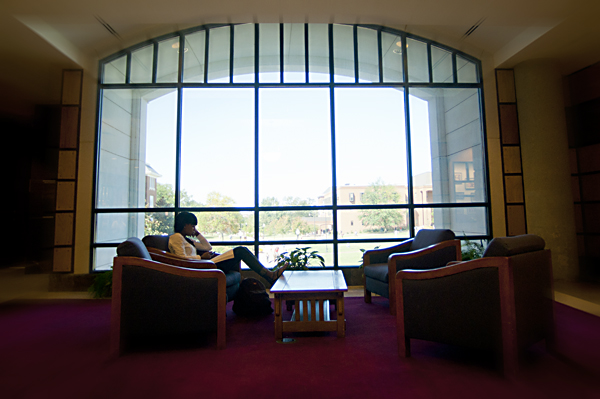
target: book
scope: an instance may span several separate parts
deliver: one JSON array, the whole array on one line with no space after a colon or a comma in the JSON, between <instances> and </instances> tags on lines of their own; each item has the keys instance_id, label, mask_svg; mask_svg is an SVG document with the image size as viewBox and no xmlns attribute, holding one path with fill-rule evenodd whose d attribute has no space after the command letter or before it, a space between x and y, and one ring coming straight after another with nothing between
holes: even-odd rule
<instances>
[{"instance_id":1,"label":"book","mask_svg":"<svg viewBox=\"0 0 600 399\"><path fill-rule=\"evenodd\" d=\"M212 261L216 263L219 262L234 258L233 248L224 253L216 256L210 259Z\"/></svg>"}]
</instances>

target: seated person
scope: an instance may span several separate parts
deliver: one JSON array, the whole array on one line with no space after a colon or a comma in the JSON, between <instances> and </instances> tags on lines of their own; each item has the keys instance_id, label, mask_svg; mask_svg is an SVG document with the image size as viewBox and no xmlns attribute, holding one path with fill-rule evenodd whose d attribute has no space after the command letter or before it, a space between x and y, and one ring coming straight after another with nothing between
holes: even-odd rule
<instances>
[{"instance_id":1,"label":"seated person","mask_svg":"<svg viewBox=\"0 0 600 399\"><path fill-rule=\"evenodd\" d=\"M196 230L197 220L195 215L189 212L180 212L175 219L175 233L169 237L169 251L174 254L183 257L193 259L211 259L216 255L212 250L211 244ZM246 247L237 247L233 249L233 258L215 262L216 267L225 272L233 270L237 270L237 266L241 260L250 268L268 281L272 285L276 282L288 265L287 264L275 271L270 270L264 267L256 257ZM188 238L188 236L196 238L196 240ZM198 256L198 251L204 252Z\"/></svg>"}]
</instances>

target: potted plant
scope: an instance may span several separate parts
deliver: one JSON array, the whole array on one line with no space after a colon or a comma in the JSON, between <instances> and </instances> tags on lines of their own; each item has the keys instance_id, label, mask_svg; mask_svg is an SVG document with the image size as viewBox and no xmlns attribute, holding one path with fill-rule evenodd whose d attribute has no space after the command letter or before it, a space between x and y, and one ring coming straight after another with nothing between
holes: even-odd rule
<instances>
[{"instance_id":1,"label":"potted plant","mask_svg":"<svg viewBox=\"0 0 600 399\"><path fill-rule=\"evenodd\" d=\"M105 272L97 274L94 278L92 284L88 290L93 296L93 298L110 298L112 295L112 275L114 271L110 270Z\"/></svg>"},{"instance_id":2,"label":"potted plant","mask_svg":"<svg viewBox=\"0 0 600 399\"><path fill-rule=\"evenodd\" d=\"M319 262L321 267L325 267L324 258L315 251L309 252L308 250L312 247L305 247L303 248L296 248L288 254L288 252L281 253L276 259L277 263L273 270L278 269L284 265L288 264L287 270L307 270L311 260ZM286 301L286 307L288 311L291 311L294 301Z\"/></svg>"},{"instance_id":3,"label":"potted plant","mask_svg":"<svg viewBox=\"0 0 600 399\"><path fill-rule=\"evenodd\" d=\"M461 248L461 253L462 261L466 261L471 260L478 259L482 257L485 249L483 245L480 243L475 242L467 239L468 240L464 240L464 243Z\"/></svg>"},{"instance_id":4,"label":"potted plant","mask_svg":"<svg viewBox=\"0 0 600 399\"><path fill-rule=\"evenodd\" d=\"M288 263L288 270L307 270L312 260L318 262L323 267L325 267L324 258L315 251L309 252L308 250L312 247L305 247L303 248L296 248L288 254L288 252L284 252L277 256L276 260L277 262L274 270L278 269Z\"/></svg>"}]
</instances>

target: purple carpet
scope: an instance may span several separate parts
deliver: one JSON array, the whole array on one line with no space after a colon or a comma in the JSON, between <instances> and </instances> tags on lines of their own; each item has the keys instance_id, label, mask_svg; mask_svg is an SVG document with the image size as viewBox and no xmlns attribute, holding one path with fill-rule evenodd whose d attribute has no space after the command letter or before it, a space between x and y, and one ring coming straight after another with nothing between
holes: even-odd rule
<instances>
[{"instance_id":1,"label":"purple carpet","mask_svg":"<svg viewBox=\"0 0 600 399\"><path fill-rule=\"evenodd\" d=\"M14 301L0 305L0 398L265 398L355 398L392 397L417 398L600 398L600 318L556 303L558 354L549 355L542 344L531 348L524 356L517 381L506 381L495 369L493 360L484 355L460 348L417 340L412 341L412 358L400 359L397 354L395 320L389 313L386 299L374 298L372 305L365 304L361 298L346 298L347 337L339 339L332 333L295 334L296 343L282 344L274 342L273 314L255 321L235 316L228 305L226 350L217 350L212 336L189 345L143 348L127 353L117 360L109 360L110 300L68 300Z\"/></svg>"}]
</instances>

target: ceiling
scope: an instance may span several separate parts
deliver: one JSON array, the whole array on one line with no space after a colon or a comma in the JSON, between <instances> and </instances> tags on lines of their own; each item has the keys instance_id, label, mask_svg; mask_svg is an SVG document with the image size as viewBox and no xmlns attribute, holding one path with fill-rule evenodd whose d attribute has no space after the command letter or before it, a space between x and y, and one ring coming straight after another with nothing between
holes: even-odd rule
<instances>
[{"instance_id":1,"label":"ceiling","mask_svg":"<svg viewBox=\"0 0 600 399\"><path fill-rule=\"evenodd\" d=\"M488 68L511 67L525 60L542 58L554 60L564 76L600 61L600 24L596 21L600 11L600 2L596 0L332 0L224 0L214 1L172 0L168 1L148 0L2 0L0 4L0 31L4 40L0 42L0 109L17 112L34 104L57 103L60 90L60 70L67 68L84 68L88 74L96 74L98 59L136 43L162 34L207 23L280 22L347 23L379 24L420 35L459 49L483 60Z\"/></svg>"}]
</instances>

